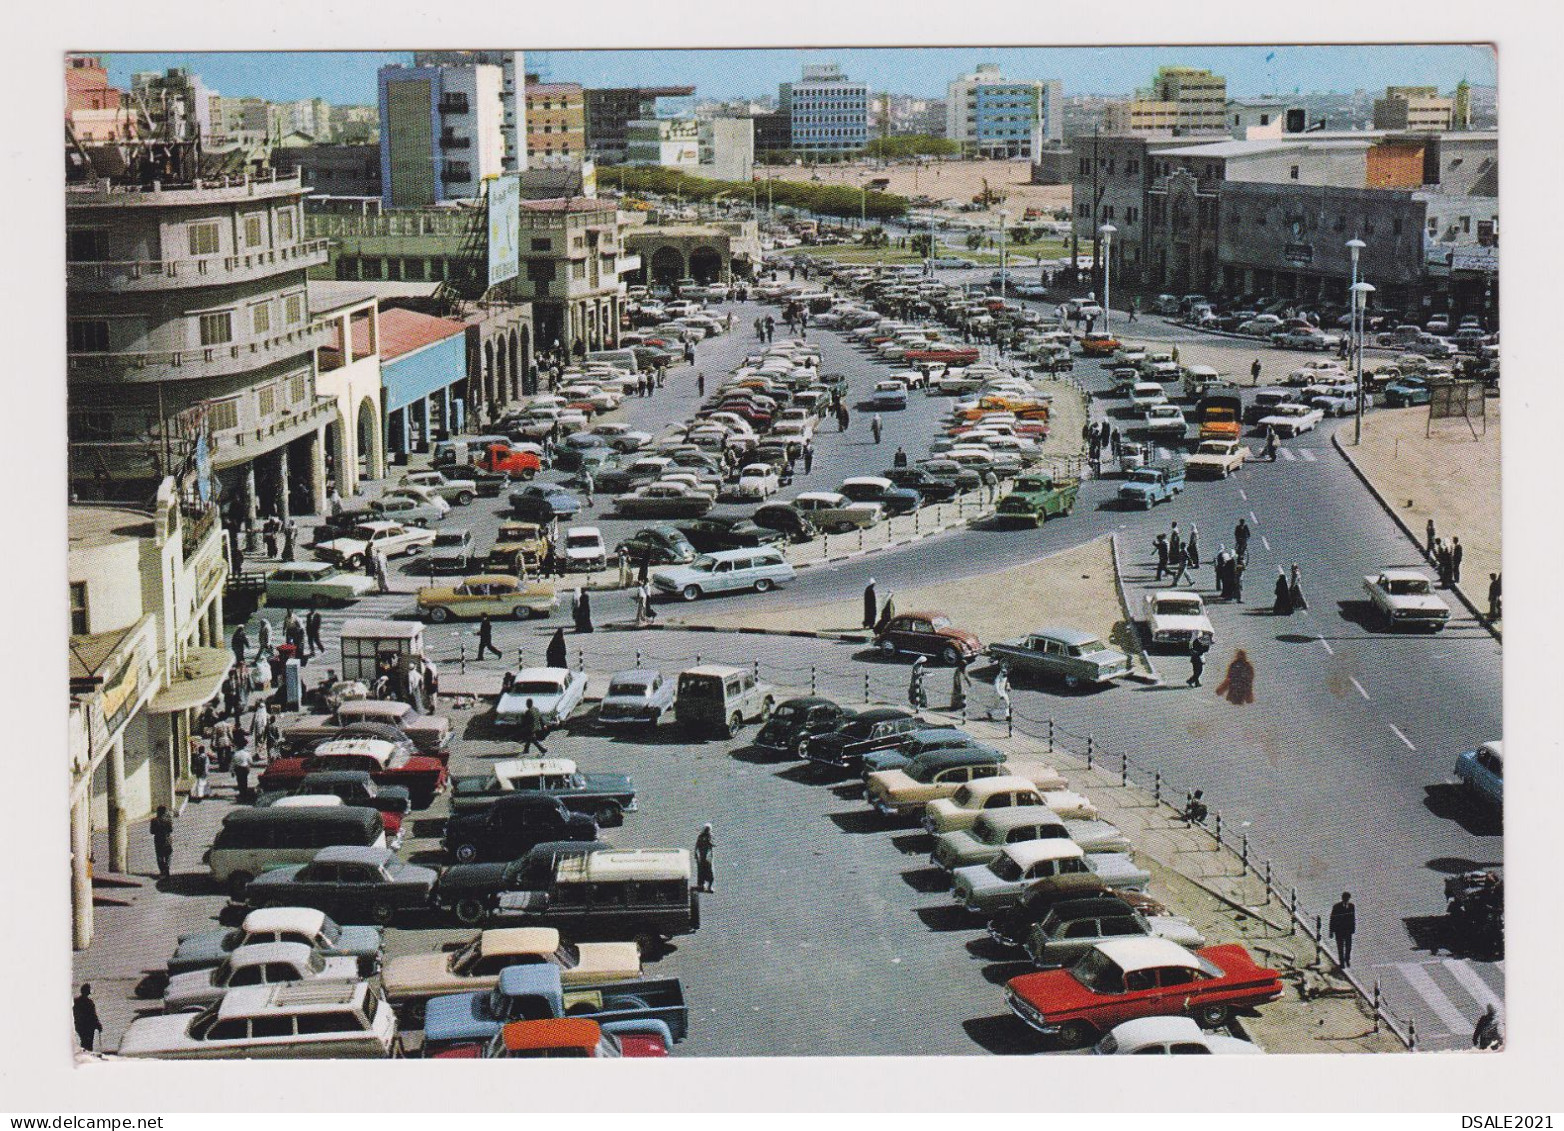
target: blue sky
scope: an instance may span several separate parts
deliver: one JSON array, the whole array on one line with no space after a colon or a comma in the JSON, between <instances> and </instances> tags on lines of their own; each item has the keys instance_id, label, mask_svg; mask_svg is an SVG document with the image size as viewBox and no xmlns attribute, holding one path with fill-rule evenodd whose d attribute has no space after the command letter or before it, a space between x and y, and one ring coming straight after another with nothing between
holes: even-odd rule
<instances>
[{"instance_id":1,"label":"blue sky","mask_svg":"<svg viewBox=\"0 0 1564 1131\"><path fill-rule=\"evenodd\" d=\"M555 81L576 81L591 87L694 83L699 97L775 96L777 83L796 78L803 63L837 62L853 79L868 82L874 89L931 97L943 96L946 82L980 62L994 62L1017 78L1060 78L1067 94L1121 94L1146 83L1159 65L1174 64L1207 67L1227 77L1229 94L1240 96L1292 92L1372 90L1391 84L1435 85L1449 91L1463 76L1478 85L1496 82L1496 58L1486 46L1369 46L1313 47L925 48L603 51L541 51L528 53L529 68ZM375 71L384 63L411 61L410 53L363 52L267 53L108 53L112 80L127 87L132 72L186 65L222 94L284 100L319 96L337 104L375 102Z\"/></svg>"}]
</instances>

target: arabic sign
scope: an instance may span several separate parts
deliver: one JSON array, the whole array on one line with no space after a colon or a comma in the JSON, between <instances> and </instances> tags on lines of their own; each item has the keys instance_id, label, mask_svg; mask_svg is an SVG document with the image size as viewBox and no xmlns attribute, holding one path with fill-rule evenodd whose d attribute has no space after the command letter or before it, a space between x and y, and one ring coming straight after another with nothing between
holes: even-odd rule
<instances>
[{"instance_id":1,"label":"arabic sign","mask_svg":"<svg viewBox=\"0 0 1564 1131\"><path fill-rule=\"evenodd\" d=\"M515 277L519 272L520 180L515 176L499 176L488 181L487 190L488 216L488 285L492 286Z\"/></svg>"},{"instance_id":2,"label":"arabic sign","mask_svg":"<svg viewBox=\"0 0 1564 1131\"><path fill-rule=\"evenodd\" d=\"M1313 247L1309 243L1289 242L1283 246L1282 256L1287 262L1302 266L1311 264L1313 260Z\"/></svg>"}]
</instances>

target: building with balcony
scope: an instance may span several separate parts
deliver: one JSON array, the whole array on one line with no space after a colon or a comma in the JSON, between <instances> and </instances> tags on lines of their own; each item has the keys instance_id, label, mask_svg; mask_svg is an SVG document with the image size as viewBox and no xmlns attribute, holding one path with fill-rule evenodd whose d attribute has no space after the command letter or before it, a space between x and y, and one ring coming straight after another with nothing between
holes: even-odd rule
<instances>
[{"instance_id":1,"label":"building with balcony","mask_svg":"<svg viewBox=\"0 0 1564 1131\"><path fill-rule=\"evenodd\" d=\"M535 339L541 351L559 347L577 354L616 346L623 306L620 276L623 249L616 206L611 202L590 198L572 197L549 200L521 201L521 226L518 240L521 270L517 282L517 298L532 303Z\"/></svg>"},{"instance_id":2,"label":"building with balcony","mask_svg":"<svg viewBox=\"0 0 1564 1131\"><path fill-rule=\"evenodd\" d=\"M310 318L306 273L327 261L326 241L305 236L300 180L276 176L135 185L100 177L67 186L67 359L70 488L82 499L145 499L154 484L198 461L208 466L219 499L241 511L235 520L320 510L324 499L324 428L335 407L315 394L314 358L321 334Z\"/></svg>"},{"instance_id":3,"label":"building with balcony","mask_svg":"<svg viewBox=\"0 0 1564 1131\"><path fill-rule=\"evenodd\" d=\"M127 873L130 824L147 819L160 804L172 807L190 782L190 738L198 731L198 711L216 696L234 658L225 645L220 600L227 574L223 533L216 504L202 499L199 481L181 488L172 477L156 485L151 506L76 504L69 507L67 576L70 608L68 756L73 944L83 950L93 939L93 873ZM94 831L106 831L106 859L94 859Z\"/></svg>"},{"instance_id":4,"label":"building with balcony","mask_svg":"<svg viewBox=\"0 0 1564 1131\"><path fill-rule=\"evenodd\" d=\"M66 59L66 120L77 140L83 143L122 141L137 136L135 117L130 113L128 96L124 92L110 85L100 57L88 55L68 55Z\"/></svg>"},{"instance_id":5,"label":"building with balcony","mask_svg":"<svg viewBox=\"0 0 1564 1131\"><path fill-rule=\"evenodd\" d=\"M584 89L576 83L543 83L536 81L536 76L528 76L525 92L527 119L526 146L531 167L579 168L588 157Z\"/></svg>"},{"instance_id":6,"label":"building with balcony","mask_svg":"<svg viewBox=\"0 0 1564 1131\"><path fill-rule=\"evenodd\" d=\"M673 105L686 103L694 96L694 86L662 86L658 87L586 88L583 92L587 147L594 161L605 164L620 164L628 162L629 123L673 116Z\"/></svg>"},{"instance_id":7,"label":"building with balcony","mask_svg":"<svg viewBox=\"0 0 1564 1131\"><path fill-rule=\"evenodd\" d=\"M385 473L381 362L379 350L379 307L375 293L361 285L312 280L309 290L311 319L321 331L321 342L316 351L316 396L335 403L336 412L325 428L327 475L344 498L357 493L361 478L382 478Z\"/></svg>"},{"instance_id":8,"label":"building with balcony","mask_svg":"<svg viewBox=\"0 0 1564 1131\"><path fill-rule=\"evenodd\" d=\"M382 200L390 207L415 207L482 196L484 180L507 173L506 158L519 142L515 124L508 125L504 86L505 67L487 62L454 65L386 66L378 71Z\"/></svg>"},{"instance_id":9,"label":"building with balcony","mask_svg":"<svg viewBox=\"0 0 1564 1131\"><path fill-rule=\"evenodd\" d=\"M420 67L467 67L480 65L500 67L501 77L499 96L503 139L502 172L521 174L529 168L526 141L528 123L525 93L526 76L524 51L511 49L465 50L421 51L414 53L414 65Z\"/></svg>"},{"instance_id":10,"label":"building with balcony","mask_svg":"<svg viewBox=\"0 0 1564 1131\"><path fill-rule=\"evenodd\" d=\"M314 144L301 146L280 146L270 151L271 166L284 176L297 175L305 187L314 193L326 196L378 198L382 196L381 161L379 146L364 144Z\"/></svg>"},{"instance_id":11,"label":"building with balcony","mask_svg":"<svg viewBox=\"0 0 1564 1131\"><path fill-rule=\"evenodd\" d=\"M962 145L964 152L991 158L1036 158L1045 143L1058 140L1062 135L1062 84L1057 80L1007 80L996 65L986 64L949 82L945 104L945 137Z\"/></svg>"},{"instance_id":12,"label":"building with balcony","mask_svg":"<svg viewBox=\"0 0 1564 1131\"><path fill-rule=\"evenodd\" d=\"M467 373L466 328L460 321L394 308L381 311L374 325L354 324L354 353L369 349L368 334L377 334L385 425L385 449L393 459L402 460L412 451L426 451L437 437L463 430L466 407L462 395Z\"/></svg>"},{"instance_id":13,"label":"building with balcony","mask_svg":"<svg viewBox=\"0 0 1564 1131\"><path fill-rule=\"evenodd\" d=\"M867 145L869 92L866 84L851 82L835 64L803 66L801 82L779 84L779 110L788 117L791 150L815 152L847 152L861 150Z\"/></svg>"},{"instance_id":14,"label":"building with balcony","mask_svg":"<svg viewBox=\"0 0 1564 1131\"><path fill-rule=\"evenodd\" d=\"M1373 102L1373 127L1379 130L1444 132L1452 128L1455 104L1453 99L1440 96L1436 87L1426 86L1388 86L1383 97Z\"/></svg>"}]
</instances>

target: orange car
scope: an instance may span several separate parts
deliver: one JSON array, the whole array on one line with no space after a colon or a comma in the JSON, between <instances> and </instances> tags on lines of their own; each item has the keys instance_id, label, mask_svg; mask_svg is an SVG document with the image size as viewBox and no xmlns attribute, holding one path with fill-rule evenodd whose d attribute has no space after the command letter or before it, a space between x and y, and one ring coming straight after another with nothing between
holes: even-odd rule
<instances>
[{"instance_id":1,"label":"orange car","mask_svg":"<svg viewBox=\"0 0 1564 1131\"><path fill-rule=\"evenodd\" d=\"M964 410L961 415L962 420L975 421L990 413L997 412L1007 412L1013 414L1017 420L1047 421L1049 417L1049 405L1041 401L1024 399L1020 397L1001 395L984 396L975 407Z\"/></svg>"},{"instance_id":2,"label":"orange car","mask_svg":"<svg viewBox=\"0 0 1564 1131\"><path fill-rule=\"evenodd\" d=\"M1121 348L1121 342L1106 332L1092 332L1085 334L1081 341L1081 350L1084 356L1099 357L1111 356Z\"/></svg>"}]
</instances>

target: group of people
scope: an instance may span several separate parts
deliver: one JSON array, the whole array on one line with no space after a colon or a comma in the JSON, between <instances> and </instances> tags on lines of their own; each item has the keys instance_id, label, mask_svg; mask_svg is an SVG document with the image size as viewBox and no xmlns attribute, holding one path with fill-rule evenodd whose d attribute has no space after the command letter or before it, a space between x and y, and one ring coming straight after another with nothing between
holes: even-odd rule
<instances>
[{"instance_id":1,"label":"group of people","mask_svg":"<svg viewBox=\"0 0 1564 1131\"><path fill-rule=\"evenodd\" d=\"M756 318L753 324L756 332L757 341L768 343L774 340L776 320L773 315L768 314Z\"/></svg>"},{"instance_id":2,"label":"group of people","mask_svg":"<svg viewBox=\"0 0 1564 1131\"><path fill-rule=\"evenodd\" d=\"M1094 464L1099 462L1106 451L1116 460L1120 458L1122 451L1122 438L1118 429L1106 420L1094 423L1089 421L1083 425L1082 438L1088 443L1089 457Z\"/></svg>"},{"instance_id":3,"label":"group of people","mask_svg":"<svg viewBox=\"0 0 1564 1131\"><path fill-rule=\"evenodd\" d=\"M1435 563L1440 585L1447 588L1460 583L1464 551L1459 536L1453 536L1448 542L1438 534L1433 518L1428 518L1426 526L1425 554ZM1497 580L1497 574L1490 576L1491 583Z\"/></svg>"}]
</instances>

